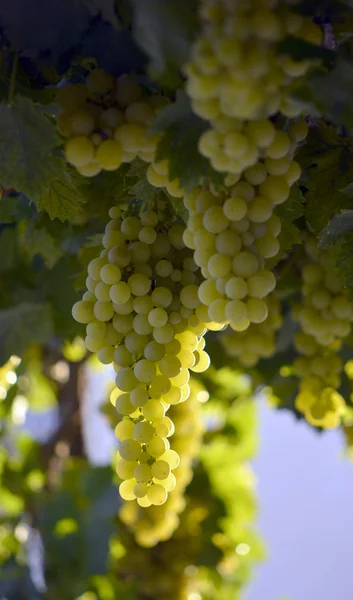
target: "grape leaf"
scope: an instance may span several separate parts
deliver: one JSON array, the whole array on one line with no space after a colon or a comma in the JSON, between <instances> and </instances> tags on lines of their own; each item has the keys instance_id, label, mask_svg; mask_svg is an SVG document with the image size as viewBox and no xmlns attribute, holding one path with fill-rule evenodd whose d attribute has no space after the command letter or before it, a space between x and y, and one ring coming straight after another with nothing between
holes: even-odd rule
<instances>
[{"instance_id":1,"label":"grape leaf","mask_svg":"<svg viewBox=\"0 0 353 600\"><path fill-rule=\"evenodd\" d=\"M81 184L81 179L69 170L64 161L57 157L53 157L51 165L35 196L31 198L37 206L38 210L45 210L49 215L51 219L57 218L62 221L74 219L81 210L83 205L86 201L83 188Z\"/></svg>"},{"instance_id":2,"label":"grape leaf","mask_svg":"<svg viewBox=\"0 0 353 600\"><path fill-rule=\"evenodd\" d=\"M64 253L57 243L56 239L44 228L36 228L29 226L24 233L21 240L23 246L25 250L26 255L31 259L38 255L42 257L47 268L51 269L55 264L63 255Z\"/></svg>"},{"instance_id":3,"label":"grape leaf","mask_svg":"<svg viewBox=\"0 0 353 600\"><path fill-rule=\"evenodd\" d=\"M335 68L325 73L316 73L312 74L304 88L310 93L310 99L320 111L322 113L331 117L334 122L342 124L352 130L353 128L353 104L352 100L353 70L353 64L347 60L341 58L336 61Z\"/></svg>"},{"instance_id":4,"label":"grape leaf","mask_svg":"<svg viewBox=\"0 0 353 600\"><path fill-rule=\"evenodd\" d=\"M307 189L305 193L306 206L305 215L308 223L315 233L320 233L332 216L344 209L349 209L353 207L353 197L341 191L353 181L353 146L349 138L339 136L335 128L320 121L317 127L311 129L306 142L300 149L296 158L304 169L304 182Z\"/></svg>"},{"instance_id":5,"label":"grape leaf","mask_svg":"<svg viewBox=\"0 0 353 600\"><path fill-rule=\"evenodd\" d=\"M171 75L166 72L170 69L177 71L188 60L191 42L197 26L197 0L168 0L168 2L160 2L160 0L133 0L133 34L136 42L150 58L150 67L154 77L159 78L164 75Z\"/></svg>"},{"instance_id":6,"label":"grape leaf","mask_svg":"<svg viewBox=\"0 0 353 600\"><path fill-rule=\"evenodd\" d=\"M32 200L36 197L44 179L52 172L51 157L53 150L59 143L59 139L53 124L49 120L28 98L18 96L15 102L11 107L4 103L0 103L0 180L2 185L7 188L13 188L24 193Z\"/></svg>"},{"instance_id":7,"label":"grape leaf","mask_svg":"<svg viewBox=\"0 0 353 600\"><path fill-rule=\"evenodd\" d=\"M23 219L29 219L33 216L34 208L24 196L20 194L14 195L4 196L0 198L0 223L10 223L17 222Z\"/></svg>"},{"instance_id":8,"label":"grape leaf","mask_svg":"<svg viewBox=\"0 0 353 600\"><path fill-rule=\"evenodd\" d=\"M325 228L321 232L319 236L319 248L326 248L334 243L347 233L353 232L353 210L344 211L338 215L334 215Z\"/></svg>"},{"instance_id":9,"label":"grape leaf","mask_svg":"<svg viewBox=\"0 0 353 600\"><path fill-rule=\"evenodd\" d=\"M277 51L279 55L288 55L298 61L308 59L321 59L329 61L334 60L336 54L334 51L319 45L313 44L300 38L292 36L288 36L277 44Z\"/></svg>"},{"instance_id":10,"label":"grape leaf","mask_svg":"<svg viewBox=\"0 0 353 600\"><path fill-rule=\"evenodd\" d=\"M150 184L147 179L146 174L147 168L147 164L139 159L135 159L131 165L130 169L127 173L127 178L134 178L134 182L129 189L129 194L135 196L138 201L148 202L154 198L158 192L158 189Z\"/></svg>"},{"instance_id":11,"label":"grape leaf","mask_svg":"<svg viewBox=\"0 0 353 600\"><path fill-rule=\"evenodd\" d=\"M81 178L81 192L86 200L86 209L90 217L103 217L107 220L108 211L113 206L125 202L128 198L128 192L129 184L126 179L126 175L129 169L129 165L123 164L118 170L110 172L103 172L91 179Z\"/></svg>"},{"instance_id":12,"label":"grape leaf","mask_svg":"<svg viewBox=\"0 0 353 600\"><path fill-rule=\"evenodd\" d=\"M187 224L188 218L188 211L184 204L183 199L181 198L176 198L167 193L166 194L166 195L172 208L174 213L181 218L184 223Z\"/></svg>"},{"instance_id":13,"label":"grape leaf","mask_svg":"<svg viewBox=\"0 0 353 600\"><path fill-rule=\"evenodd\" d=\"M222 187L224 178L223 174L215 172L207 159L198 152L198 141L202 133L209 128L208 122L193 114L190 102L185 92L178 92L175 103L160 110L152 124L152 132L164 131L164 135L158 144L156 152L156 160L169 159L169 180L179 178L181 186L188 192L206 179L213 183L216 188Z\"/></svg>"},{"instance_id":14,"label":"grape leaf","mask_svg":"<svg viewBox=\"0 0 353 600\"><path fill-rule=\"evenodd\" d=\"M30 99L18 96L14 105L0 104L0 180L3 187L12 188L24 193L36 206L38 210L46 210L51 218L57 217L61 220L72 219L79 211L84 200L78 184L81 180L75 176L62 159L54 155L55 148L60 142L53 123L40 110Z\"/></svg>"},{"instance_id":15,"label":"grape leaf","mask_svg":"<svg viewBox=\"0 0 353 600\"><path fill-rule=\"evenodd\" d=\"M353 232L351 231L343 235L338 239L333 247L336 268L345 286L349 287L353 286Z\"/></svg>"},{"instance_id":16,"label":"grape leaf","mask_svg":"<svg viewBox=\"0 0 353 600\"><path fill-rule=\"evenodd\" d=\"M0 273L11 269L15 266L18 259L19 254L18 249L18 242L17 229L11 225L10 227L6 226L0 232L0 254L2 257L0 264Z\"/></svg>"},{"instance_id":17,"label":"grape leaf","mask_svg":"<svg viewBox=\"0 0 353 600\"><path fill-rule=\"evenodd\" d=\"M48 304L21 303L13 307L5 310L0 310L0 363L4 364L11 355L16 355L22 356L25 351L30 345L38 343L47 343L53 332L53 328L50 305Z\"/></svg>"}]
</instances>

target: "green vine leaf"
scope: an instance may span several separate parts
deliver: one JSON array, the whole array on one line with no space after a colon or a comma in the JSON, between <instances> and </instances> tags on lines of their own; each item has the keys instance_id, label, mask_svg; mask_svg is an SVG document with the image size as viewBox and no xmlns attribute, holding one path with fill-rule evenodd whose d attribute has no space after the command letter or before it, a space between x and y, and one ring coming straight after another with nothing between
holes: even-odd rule
<instances>
[{"instance_id":1,"label":"green vine leaf","mask_svg":"<svg viewBox=\"0 0 353 600\"><path fill-rule=\"evenodd\" d=\"M13 223L18 221L24 219L24 220L31 219L35 210L33 205L30 205L29 200L22 194L18 194L14 195L4 196L0 198L0 222L4 224L5 223Z\"/></svg>"},{"instance_id":2,"label":"green vine leaf","mask_svg":"<svg viewBox=\"0 0 353 600\"><path fill-rule=\"evenodd\" d=\"M353 232L353 210L343 211L340 215L334 215L330 221L320 234L319 239L319 247L323 248L327 248L333 244L343 236L348 233Z\"/></svg>"},{"instance_id":3,"label":"green vine leaf","mask_svg":"<svg viewBox=\"0 0 353 600\"><path fill-rule=\"evenodd\" d=\"M336 62L334 68L328 72L324 73L316 73L312 74L307 83L305 89L306 95L310 95L310 99L322 114L329 115L335 123L343 124L351 130L353 129L353 109L352 96L353 74L353 66L351 62L340 57Z\"/></svg>"},{"instance_id":4,"label":"green vine leaf","mask_svg":"<svg viewBox=\"0 0 353 600\"><path fill-rule=\"evenodd\" d=\"M107 172L102 172L96 177L89 179L82 177L80 180L80 192L86 200L85 209L92 219L92 217L98 217L102 218L106 221L108 217L108 211L113 206L123 203L128 200L128 195L129 183L126 178L129 168L129 164L124 164L117 171Z\"/></svg>"},{"instance_id":5,"label":"green vine leaf","mask_svg":"<svg viewBox=\"0 0 353 600\"><path fill-rule=\"evenodd\" d=\"M80 212L86 200L80 178L68 168L64 161L56 157L52 157L51 173L42 184L36 198L36 203L38 210L45 210L49 215L51 219L57 218L62 221L67 220L73 220Z\"/></svg>"},{"instance_id":6,"label":"green vine leaf","mask_svg":"<svg viewBox=\"0 0 353 600\"><path fill-rule=\"evenodd\" d=\"M31 260L36 256L41 256L47 268L51 269L64 254L63 250L57 243L56 239L44 228L37 228L29 226L24 233L21 242L27 256Z\"/></svg>"},{"instance_id":7,"label":"green vine leaf","mask_svg":"<svg viewBox=\"0 0 353 600\"><path fill-rule=\"evenodd\" d=\"M348 138L339 136L335 127L320 122L315 128L311 129L306 142L301 148L296 158L304 170L304 177L303 182L307 190L305 194L306 207L305 214L308 223L315 233L319 234L333 215L338 213L343 209L349 209L353 207L353 197L341 191L353 181L353 150L352 141Z\"/></svg>"},{"instance_id":8,"label":"green vine leaf","mask_svg":"<svg viewBox=\"0 0 353 600\"><path fill-rule=\"evenodd\" d=\"M336 243L334 247L335 265L340 276L345 286L349 287L353 287L353 232L351 231L339 239Z\"/></svg>"},{"instance_id":9,"label":"green vine leaf","mask_svg":"<svg viewBox=\"0 0 353 600\"><path fill-rule=\"evenodd\" d=\"M21 303L13 307L5 310L0 310L0 360L1 364L5 363L11 355L22 355L30 345L48 342L53 332L53 327L50 304Z\"/></svg>"},{"instance_id":10,"label":"green vine leaf","mask_svg":"<svg viewBox=\"0 0 353 600\"><path fill-rule=\"evenodd\" d=\"M45 210L52 219L57 218L63 221L67 219L73 219L81 209L85 199L79 184L81 179L69 169L63 159L56 156L56 148L60 142L53 123L42 113L40 108L27 98L17 97L15 103L11 106L0 104L0 182L6 188L12 188L26 195L36 206L38 211Z\"/></svg>"},{"instance_id":11,"label":"green vine leaf","mask_svg":"<svg viewBox=\"0 0 353 600\"><path fill-rule=\"evenodd\" d=\"M202 133L209 128L208 122L193 114L190 101L185 93L178 91L175 103L160 110L152 124L152 132L165 132L157 147L156 156L156 161L168 159L169 163L169 180L179 178L181 186L188 192L205 180L211 181L218 190L222 185L224 180L223 174L215 172L207 159L198 152L198 142Z\"/></svg>"},{"instance_id":12,"label":"green vine leaf","mask_svg":"<svg viewBox=\"0 0 353 600\"><path fill-rule=\"evenodd\" d=\"M0 264L0 272L2 273L9 270L14 268L19 258L19 247L18 240L17 229L13 227L4 227L0 232L0 253L2 257Z\"/></svg>"},{"instance_id":13,"label":"green vine leaf","mask_svg":"<svg viewBox=\"0 0 353 600\"><path fill-rule=\"evenodd\" d=\"M37 198L38 188L42 188L42 181L47 179L48 175L52 173L52 166L51 159L54 149L59 143L58 135L53 124L30 99L18 96L12 107L4 103L0 103L0 182L6 188L12 188L24 193L33 201Z\"/></svg>"},{"instance_id":14,"label":"green vine leaf","mask_svg":"<svg viewBox=\"0 0 353 600\"><path fill-rule=\"evenodd\" d=\"M129 195L135 196L137 201L148 202L151 200L153 200L158 192L158 189L151 185L148 181L146 175L147 167L146 163L139 159L135 159L131 165L127 173L127 177L132 180L132 177L134 182L128 190Z\"/></svg>"}]
</instances>

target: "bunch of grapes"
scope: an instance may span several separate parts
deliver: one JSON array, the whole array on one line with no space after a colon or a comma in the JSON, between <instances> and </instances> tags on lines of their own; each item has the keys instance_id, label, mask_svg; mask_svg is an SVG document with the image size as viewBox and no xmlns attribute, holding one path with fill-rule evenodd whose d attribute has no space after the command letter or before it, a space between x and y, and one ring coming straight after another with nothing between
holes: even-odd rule
<instances>
[{"instance_id":1,"label":"bunch of grapes","mask_svg":"<svg viewBox=\"0 0 353 600\"><path fill-rule=\"evenodd\" d=\"M293 313L294 319L298 321L302 330L309 335L313 336L320 346L328 346L337 340L343 339L350 333L353 316L353 303L350 299L348 290L344 288L332 262L333 258L329 250L318 250L316 237L308 237L305 241L305 249L307 258L302 270L303 285L301 290L302 298L301 304L296 306Z\"/></svg>"},{"instance_id":2,"label":"bunch of grapes","mask_svg":"<svg viewBox=\"0 0 353 600\"><path fill-rule=\"evenodd\" d=\"M231 2L227 0L202 0L200 11L202 35L195 43L192 52L191 59L184 69L188 78L187 87L195 112L213 123L228 117L239 120L240 127L244 121L266 118L280 111L288 117L298 116L300 109L290 96L297 83L316 62L312 60L296 60L288 55L278 55L277 44L288 36L294 36L312 44L319 45L323 39L320 28L305 17L295 12L281 0L251 0L247 2Z\"/></svg>"},{"instance_id":3,"label":"bunch of grapes","mask_svg":"<svg viewBox=\"0 0 353 600\"><path fill-rule=\"evenodd\" d=\"M175 427L171 443L171 449L165 453L167 457L172 456L175 461L172 465L175 469L168 482L169 493L167 499L163 505L151 506L142 510L140 502L125 502L119 513L120 518L134 534L136 540L139 545L145 547L151 547L162 541L169 539L177 528L179 524L179 516L186 506L184 494L185 489L192 479L193 472L192 467L194 459L198 456L202 439L203 429L200 417L201 406L199 398L203 388L200 383L193 379L190 382L190 398L186 401L170 407L168 414ZM158 483L165 485L164 480ZM119 475L119 461L117 470Z\"/></svg>"},{"instance_id":4,"label":"bunch of grapes","mask_svg":"<svg viewBox=\"0 0 353 600\"><path fill-rule=\"evenodd\" d=\"M345 407L344 399L337 391L340 385L343 362L337 352L340 348L341 342L337 341L327 346L322 346L318 344L314 337L299 331L294 338L294 345L300 356L293 361L292 371L299 379L299 391L295 400L295 406L305 417L310 424L326 428L334 428L339 426Z\"/></svg>"},{"instance_id":5,"label":"bunch of grapes","mask_svg":"<svg viewBox=\"0 0 353 600\"><path fill-rule=\"evenodd\" d=\"M297 409L304 414L307 420L314 425L329 428L338 426L345 406L343 398L337 391L340 385L343 364L338 352L342 344L342 340L350 333L353 316L353 304L335 271L330 252L326 250L318 250L316 237L308 237L305 241L306 260L302 270L303 282L301 292L301 303L294 307L293 316L299 323L301 331L296 334L294 342L297 352L301 355L293 362L293 372L300 378L300 387L296 402Z\"/></svg>"},{"instance_id":6,"label":"bunch of grapes","mask_svg":"<svg viewBox=\"0 0 353 600\"><path fill-rule=\"evenodd\" d=\"M264 322L257 324L251 324L247 329L242 332L227 331L219 338L224 348L229 355L238 359L240 363L246 367L255 367L261 358L269 358L275 354L276 346L276 331L281 327L283 319L282 316L280 300L275 294L271 294L264 299L268 309L268 317Z\"/></svg>"},{"instance_id":7,"label":"bunch of grapes","mask_svg":"<svg viewBox=\"0 0 353 600\"><path fill-rule=\"evenodd\" d=\"M201 303L198 297L199 271L183 241L184 225L178 221L167 225L159 222L158 213L149 209L136 216L122 213L120 207L112 207L109 212L110 218L103 237L103 251L88 265L87 289L82 299L73 306L73 315L76 320L86 324L86 348L97 353L99 360L105 364L114 363L117 388L115 406L122 419L115 430L120 443L117 473L124 480L120 487L120 494L126 500L137 499L139 506L162 505L175 485L175 478L172 472L179 464L178 454L169 448L169 438L174 432L173 422L165 414L169 407L184 401L190 396L189 371L201 372L209 367L209 358L204 349L205 325L195 313Z\"/></svg>"},{"instance_id":8,"label":"bunch of grapes","mask_svg":"<svg viewBox=\"0 0 353 600\"><path fill-rule=\"evenodd\" d=\"M56 124L60 133L65 139L65 155L68 162L75 167L82 176L93 177L103 170L110 171L118 169L122 163L128 163L138 157L147 162L152 162L159 136L148 134L149 124L154 117L157 109L168 104L169 100L163 96L147 94L144 98L142 88L129 77L122 76L117 79L101 69L97 68L90 72L84 84L69 84L58 89L57 101L62 111Z\"/></svg>"},{"instance_id":9,"label":"bunch of grapes","mask_svg":"<svg viewBox=\"0 0 353 600\"><path fill-rule=\"evenodd\" d=\"M199 289L199 297L203 305L199 309L205 322L219 323L222 327L228 324L236 331L244 331L252 323L261 323L267 318L268 308L263 299L274 289L276 282L274 275L266 267L266 260L277 255L280 246L277 238L281 230L281 221L273 212L275 207L286 201L290 194L290 188L300 177L300 167L293 157L297 145L305 138L308 129L304 119L292 122L287 132L276 130L269 120L269 126L275 137L271 155L260 159L240 175L228 174L223 188L217 193L209 189L195 188L191 193L184 195L184 204L188 211L187 229L184 234L184 240L187 246L194 251L194 261L200 267L204 280ZM147 176L149 182L157 187L166 187L168 182L167 164L160 168L161 162L149 165Z\"/></svg>"}]
</instances>

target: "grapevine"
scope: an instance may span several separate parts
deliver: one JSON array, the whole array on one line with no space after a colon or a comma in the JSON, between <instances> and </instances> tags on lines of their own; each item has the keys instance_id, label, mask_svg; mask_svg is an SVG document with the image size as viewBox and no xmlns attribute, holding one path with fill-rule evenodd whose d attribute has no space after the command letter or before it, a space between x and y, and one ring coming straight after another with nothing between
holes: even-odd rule
<instances>
[{"instance_id":1,"label":"grapevine","mask_svg":"<svg viewBox=\"0 0 353 600\"><path fill-rule=\"evenodd\" d=\"M14 0L14 6L0 5L1 53L0 118L0 245L2 249L0 303L0 597L63 600L215 600L240 598L254 563L262 557L261 545L251 526L256 513L255 478L248 464L256 449L256 415L258 398L291 415L308 436L336 429L351 460L353 443L353 229L352 44L350 4L288 0L212 0L123 2L35 3L31 9Z\"/></svg>"}]
</instances>

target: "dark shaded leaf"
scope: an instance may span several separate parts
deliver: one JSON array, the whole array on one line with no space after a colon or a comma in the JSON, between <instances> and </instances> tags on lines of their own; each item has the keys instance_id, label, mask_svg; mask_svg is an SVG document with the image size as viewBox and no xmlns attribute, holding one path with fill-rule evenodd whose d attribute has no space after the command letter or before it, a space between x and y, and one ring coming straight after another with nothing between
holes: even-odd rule
<instances>
[{"instance_id":1,"label":"dark shaded leaf","mask_svg":"<svg viewBox=\"0 0 353 600\"><path fill-rule=\"evenodd\" d=\"M51 167L52 171L42 183L41 187L35 199L38 210L45 210L49 215L51 219L57 218L62 221L67 220L73 220L80 212L86 200L83 189L81 185L81 179L75 174L68 170L67 166L60 158L53 158Z\"/></svg>"},{"instance_id":2,"label":"dark shaded leaf","mask_svg":"<svg viewBox=\"0 0 353 600\"><path fill-rule=\"evenodd\" d=\"M7 188L12 188L25 193L33 202L37 198L44 181L52 174L52 156L53 150L60 142L54 126L44 114L27 98L18 96L15 102L11 107L4 103L0 103L0 180L2 185Z\"/></svg>"},{"instance_id":3,"label":"dark shaded leaf","mask_svg":"<svg viewBox=\"0 0 353 600\"><path fill-rule=\"evenodd\" d=\"M18 249L18 240L17 229L13 227L6 227L0 231L0 254L2 258L0 262L0 273L11 269L15 266L18 259L19 254Z\"/></svg>"},{"instance_id":4,"label":"dark shaded leaf","mask_svg":"<svg viewBox=\"0 0 353 600\"><path fill-rule=\"evenodd\" d=\"M188 60L190 47L197 24L197 0L168 0L168 2L160 2L160 0L133 0L133 33L136 43L140 46L150 59L150 67L154 77L160 77L166 74L167 68L179 68Z\"/></svg>"},{"instance_id":5,"label":"dark shaded leaf","mask_svg":"<svg viewBox=\"0 0 353 600\"><path fill-rule=\"evenodd\" d=\"M336 54L335 52L322 46L312 44L300 38L297 38L293 36L289 36L278 43L277 48L278 54L291 56L294 60L319 59L330 61L334 59Z\"/></svg>"},{"instance_id":6,"label":"dark shaded leaf","mask_svg":"<svg viewBox=\"0 0 353 600\"><path fill-rule=\"evenodd\" d=\"M341 213L340 215L334 215L333 217L327 225L321 232L319 236L319 247L326 248L334 243L347 233L352 232L353 230L353 210L349 210Z\"/></svg>"},{"instance_id":7,"label":"dark shaded leaf","mask_svg":"<svg viewBox=\"0 0 353 600\"><path fill-rule=\"evenodd\" d=\"M306 193L304 193L306 204L305 215L308 223L315 233L319 234L334 214L340 213L342 209L349 209L353 207L353 198L340 191L353 181L353 147L349 138L339 136L335 127L326 125L324 122L320 122L317 127L311 129L305 145L301 147L296 158L304 169Z\"/></svg>"},{"instance_id":8,"label":"dark shaded leaf","mask_svg":"<svg viewBox=\"0 0 353 600\"><path fill-rule=\"evenodd\" d=\"M311 100L322 113L331 117L334 122L344 125L350 129L353 129L353 67L352 63L347 60L341 58L336 63L334 69L324 74L313 74L310 78L307 85L311 93Z\"/></svg>"},{"instance_id":9,"label":"dark shaded leaf","mask_svg":"<svg viewBox=\"0 0 353 600\"><path fill-rule=\"evenodd\" d=\"M9 309L4 310L0 310L0 363L3 364L11 355L16 354L21 356L30 345L37 343L47 343L53 332L53 328L51 310L49 304L22 303Z\"/></svg>"},{"instance_id":10,"label":"dark shaded leaf","mask_svg":"<svg viewBox=\"0 0 353 600\"><path fill-rule=\"evenodd\" d=\"M35 211L33 205L30 205L29 199L20 194L15 195L4 196L0 198L0 223L13 223L23 219L30 219Z\"/></svg>"},{"instance_id":11,"label":"dark shaded leaf","mask_svg":"<svg viewBox=\"0 0 353 600\"><path fill-rule=\"evenodd\" d=\"M159 111L156 118L152 124L152 131L164 131L164 135L158 144L156 154L156 160L169 159L169 180L179 178L181 186L188 192L205 180L211 181L217 189L223 184L224 178L223 174L215 172L207 159L198 152L198 142L201 135L209 126L208 122L196 116L192 111L190 101L184 92L178 92L175 103Z\"/></svg>"},{"instance_id":12,"label":"dark shaded leaf","mask_svg":"<svg viewBox=\"0 0 353 600\"><path fill-rule=\"evenodd\" d=\"M26 230L21 241L27 256L31 259L38 255L42 257L45 264L48 269L51 269L59 259L63 256L64 252L58 245L54 237L44 228L35 228L30 226Z\"/></svg>"}]
</instances>

